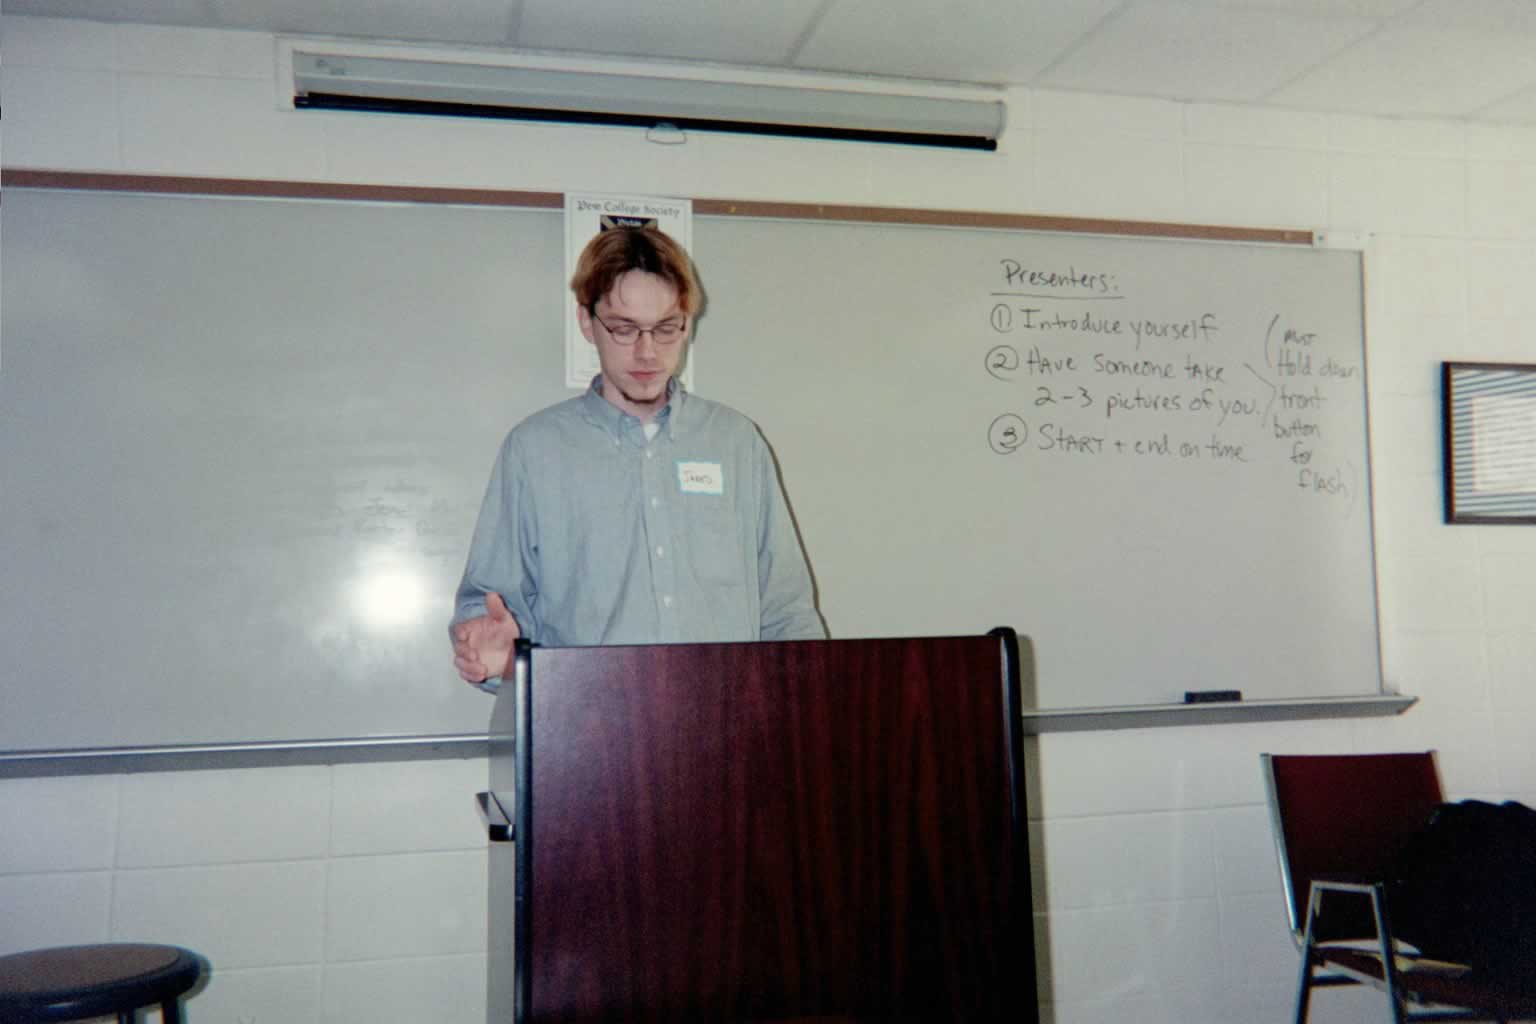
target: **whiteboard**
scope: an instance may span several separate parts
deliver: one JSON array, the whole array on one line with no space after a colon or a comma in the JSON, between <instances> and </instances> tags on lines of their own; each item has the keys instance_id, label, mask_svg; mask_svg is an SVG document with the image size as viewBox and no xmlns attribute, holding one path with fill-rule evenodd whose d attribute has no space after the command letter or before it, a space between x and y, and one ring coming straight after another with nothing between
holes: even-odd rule
<instances>
[{"instance_id":1,"label":"whiteboard","mask_svg":"<svg viewBox=\"0 0 1536 1024\"><path fill-rule=\"evenodd\" d=\"M4 206L3 360L0 364L0 750L483 731L490 702L456 679L444 628L492 457L510 424L569 393L561 385L561 224L557 212L394 204L140 196L8 189ZM1370 510L1360 254L1287 247L955 228L699 217L694 251L708 299L692 351L699 392L753 416L774 449L834 637L963 634L1008 624L1032 639L1039 708L1168 703L1195 689L1241 689L1247 699L1365 694L1381 689Z\"/></svg>"}]
</instances>

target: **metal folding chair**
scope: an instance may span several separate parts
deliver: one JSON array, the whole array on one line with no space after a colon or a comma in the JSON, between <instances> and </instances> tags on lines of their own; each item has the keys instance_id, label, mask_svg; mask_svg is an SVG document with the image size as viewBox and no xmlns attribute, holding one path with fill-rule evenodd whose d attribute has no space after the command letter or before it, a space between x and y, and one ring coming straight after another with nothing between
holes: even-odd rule
<instances>
[{"instance_id":1,"label":"metal folding chair","mask_svg":"<svg viewBox=\"0 0 1536 1024\"><path fill-rule=\"evenodd\" d=\"M1411 753L1335 755L1261 755L1291 930L1301 954L1295 1021L1305 1024L1314 987L1367 984L1384 991L1392 1024L1422 1021L1506 1021L1536 1017L1536 998L1509 992L1476 976L1475 965L1444 964L1421 957L1401 944L1394 935L1386 885L1392 861L1408 838L1424 826L1443 797L1433 751Z\"/></svg>"}]
</instances>

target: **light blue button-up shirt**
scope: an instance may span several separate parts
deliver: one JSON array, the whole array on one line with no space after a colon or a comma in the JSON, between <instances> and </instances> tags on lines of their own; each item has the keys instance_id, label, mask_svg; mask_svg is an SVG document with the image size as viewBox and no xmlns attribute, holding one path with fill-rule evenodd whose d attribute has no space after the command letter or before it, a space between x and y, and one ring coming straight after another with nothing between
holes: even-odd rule
<instances>
[{"instance_id":1,"label":"light blue button-up shirt","mask_svg":"<svg viewBox=\"0 0 1536 1024\"><path fill-rule=\"evenodd\" d=\"M825 638L826 628L814 605L811 579L767 446L753 422L728 407L688 394L674 380L669 404L657 414L651 439L639 420L604 400L599 377L585 394L540 411L513 428L501 447L483 502L457 599L453 623L485 614L485 594L500 593L527 639L549 646L740 641Z\"/></svg>"}]
</instances>

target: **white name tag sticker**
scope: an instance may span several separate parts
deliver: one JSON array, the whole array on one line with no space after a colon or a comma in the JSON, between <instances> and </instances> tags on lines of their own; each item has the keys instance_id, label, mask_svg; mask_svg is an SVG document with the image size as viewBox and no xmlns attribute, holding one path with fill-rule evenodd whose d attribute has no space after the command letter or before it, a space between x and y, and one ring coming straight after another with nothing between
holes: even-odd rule
<instances>
[{"instance_id":1,"label":"white name tag sticker","mask_svg":"<svg viewBox=\"0 0 1536 1024\"><path fill-rule=\"evenodd\" d=\"M724 493L723 467L718 462L701 462L677 461L677 466L680 489L682 493L720 495Z\"/></svg>"}]
</instances>

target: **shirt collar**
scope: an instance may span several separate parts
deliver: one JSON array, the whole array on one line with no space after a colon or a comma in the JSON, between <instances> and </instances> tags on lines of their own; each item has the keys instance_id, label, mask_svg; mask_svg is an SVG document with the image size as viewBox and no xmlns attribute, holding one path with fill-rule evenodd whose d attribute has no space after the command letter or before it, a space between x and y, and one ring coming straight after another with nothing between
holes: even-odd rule
<instances>
[{"instance_id":1,"label":"shirt collar","mask_svg":"<svg viewBox=\"0 0 1536 1024\"><path fill-rule=\"evenodd\" d=\"M621 438L627 429L639 429L639 420L608 402L602 395L602 377L599 373L592 380L588 390L582 395L582 406L585 416L615 439ZM675 376L668 381L669 401L657 414L654 420L667 434L669 440L675 440L689 420L687 390Z\"/></svg>"}]
</instances>

